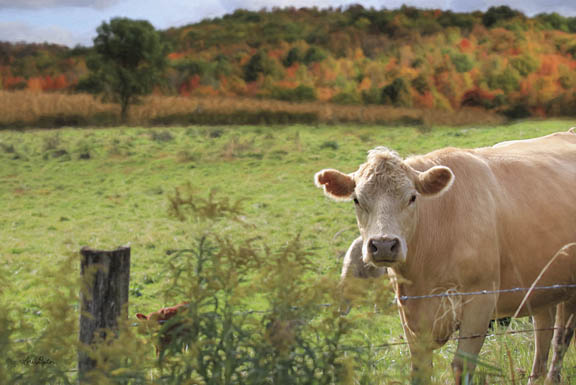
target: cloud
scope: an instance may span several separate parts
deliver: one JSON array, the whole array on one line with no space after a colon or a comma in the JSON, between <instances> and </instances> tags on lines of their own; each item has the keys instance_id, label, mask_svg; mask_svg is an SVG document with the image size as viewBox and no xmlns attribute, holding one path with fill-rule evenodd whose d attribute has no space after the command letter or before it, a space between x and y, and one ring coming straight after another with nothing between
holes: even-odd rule
<instances>
[{"instance_id":1,"label":"cloud","mask_svg":"<svg viewBox=\"0 0 576 385\"><path fill-rule=\"evenodd\" d=\"M79 7L101 9L111 7L122 0L0 0L0 9L36 9L47 8L70 7Z\"/></svg>"},{"instance_id":2,"label":"cloud","mask_svg":"<svg viewBox=\"0 0 576 385\"><path fill-rule=\"evenodd\" d=\"M0 41L21 42L46 42L70 46L76 45L77 40L70 31L57 26L52 26L36 27L26 23L20 22L0 22Z\"/></svg>"}]
</instances>

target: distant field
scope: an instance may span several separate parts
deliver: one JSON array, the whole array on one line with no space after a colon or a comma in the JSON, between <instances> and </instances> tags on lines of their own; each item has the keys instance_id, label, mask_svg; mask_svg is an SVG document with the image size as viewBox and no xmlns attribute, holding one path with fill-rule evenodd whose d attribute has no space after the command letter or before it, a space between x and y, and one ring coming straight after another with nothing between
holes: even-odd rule
<instances>
[{"instance_id":1,"label":"distant field","mask_svg":"<svg viewBox=\"0 0 576 385\"><path fill-rule=\"evenodd\" d=\"M351 123L374 124L418 124L426 127L441 125L461 126L474 124L481 125L491 125L502 124L506 119L501 115L479 108L463 108L457 111L395 107L383 105L344 105L322 102L295 103L273 100L226 97L190 97L153 95L143 98L142 102L131 107L129 117L129 124L133 126L178 125L199 124L203 125L244 124L256 124L260 125L301 123L312 124L330 124ZM47 93L24 91L0 91L0 129L21 128L91 127L113 127L119 124L119 105L103 103L87 94Z\"/></svg>"},{"instance_id":2,"label":"distant field","mask_svg":"<svg viewBox=\"0 0 576 385\"><path fill-rule=\"evenodd\" d=\"M0 269L0 287L4 304L10 305L9 316L18 318L18 324L11 324L11 339L30 338L41 334L54 321L45 319L46 304L56 290L74 290L79 266L74 256L83 245L107 249L130 243L133 251L132 261L130 313L145 312L186 299L165 297L165 259L167 250L188 247L194 237L191 222L178 220L168 213L168 196L178 187L189 182L199 196L207 196L211 189L232 200L243 199L243 220L253 226L243 231L231 223L214 230L228 233L238 241L258 236L274 247L285 244L299 234L305 251L314 263L317 277L339 274L340 258L357 233L352 205L329 202L313 184L313 174L322 168L331 167L352 172L365 158L367 150L380 145L389 147L406 156L447 146L470 147L490 145L504 140L528 138L565 130L576 124L572 121L542 121L520 123L508 126L418 129L411 127L353 126L316 126L238 127L136 128L36 130L23 132L0 131L0 251L3 265ZM530 370L532 351L532 334L521 334L507 337L489 337L481 355L480 372L493 373L497 367L508 377L511 369L520 377ZM395 314L361 318L363 309L354 309L351 316L358 316L352 339L376 345L402 340L400 322ZM387 383L389 379L404 378L408 367L408 348L400 346L371 350L374 366L362 370L369 383ZM437 383L449 382L449 367L455 344L450 343L435 355ZM576 356L571 347L564 370L573 374ZM66 282L53 279L55 272L67 272L69 278ZM524 320L513 323L512 328L523 329L532 327ZM508 350L514 361L508 361Z\"/></svg>"}]
</instances>

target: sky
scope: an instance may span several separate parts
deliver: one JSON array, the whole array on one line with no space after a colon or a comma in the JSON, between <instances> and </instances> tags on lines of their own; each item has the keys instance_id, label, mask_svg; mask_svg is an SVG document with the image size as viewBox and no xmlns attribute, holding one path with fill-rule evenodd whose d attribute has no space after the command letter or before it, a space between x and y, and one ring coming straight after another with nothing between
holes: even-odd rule
<instances>
[{"instance_id":1,"label":"sky","mask_svg":"<svg viewBox=\"0 0 576 385\"><path fill-rule=\"evenodd\" d=\"M519 10L530 16L544 12L556 12L565 16L576 16L576 0L571 0L0 0L0 41L21 42L46 42L66 45L72 47L78 45L90 46L96 34L96 28L103 22L117 16L148 20L159 30L198 22L206 18L220 17L237 9L259 10L265 8L293 6L294 7L334 7L360 4L366 7L393 9L399 7L403 4L424 8L449 9L458 12L478 10L484 11L493 6L506 5Z\"/></svg>"}]
</instances>

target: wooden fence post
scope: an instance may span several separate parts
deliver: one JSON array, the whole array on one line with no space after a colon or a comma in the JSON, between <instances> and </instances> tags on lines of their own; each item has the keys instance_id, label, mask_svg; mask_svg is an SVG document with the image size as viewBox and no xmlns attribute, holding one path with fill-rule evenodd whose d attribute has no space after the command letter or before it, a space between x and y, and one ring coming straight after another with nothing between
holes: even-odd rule
<instances>
[{"instance_id":1,"label":"wooden fence post","mask_svg":"<svg viewBox=\"0 0 576 385\"><path fill-rule=\"evenodd\" d=\"M79 333L80 347L78 351L78 384L85 384L88 380L86 373L95 367L95 361L89 358L86 347L90 345L95 338L107 336L105 330L117 330L117 321L123 310L127 311L129 292L130 266L130 246L125 246L111 251L93 250L85 246L80 251L82 256L81 263L82 287L80 295L80 308Z\"/></svg>"}]
</instances>

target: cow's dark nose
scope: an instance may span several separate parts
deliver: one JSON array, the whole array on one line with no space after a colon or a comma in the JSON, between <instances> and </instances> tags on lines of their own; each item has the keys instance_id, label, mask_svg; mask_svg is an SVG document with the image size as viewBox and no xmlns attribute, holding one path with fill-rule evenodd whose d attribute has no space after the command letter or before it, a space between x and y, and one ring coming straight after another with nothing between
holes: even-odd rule
<instances>
[{"instance_id":1,"label":"cow's dark nose","mask_svg":"<svg viewBox=\"0 0 576 385\"><path fill-rule=\"evenodd\" d=\"M392 262L396 260L400 247L400 240L396 237L390 238L387 237L383 238L373 238L369 240L368 245L369 250L372 255L373 260L376 262Z\"/></svg>"}]
</instances>

